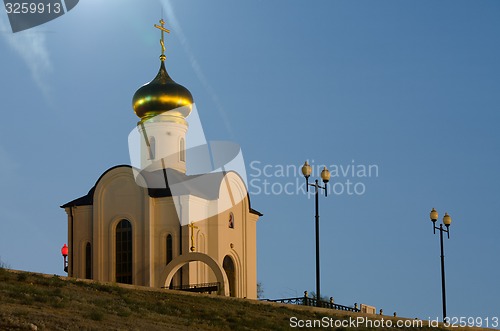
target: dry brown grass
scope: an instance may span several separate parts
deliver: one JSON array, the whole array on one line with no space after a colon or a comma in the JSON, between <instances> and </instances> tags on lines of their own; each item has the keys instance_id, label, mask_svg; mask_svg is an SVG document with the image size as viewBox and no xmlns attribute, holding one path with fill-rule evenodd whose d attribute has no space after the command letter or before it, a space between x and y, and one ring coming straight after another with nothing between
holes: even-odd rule
<instances>
[{"instance_id":1,"label":"dry brown grass","mask_svg":"<svg viewBox=\"0 0 500 331\"><path fill-rule=\"evenodd\" d=\"M229 298L164 290L157 290L145 288L135 289L125 286L77 280L31 273L10 271L0 267L0 330L290 330L290 317L295 316L300 319L320 319L326 316L336 319L345 319L350 316L346 313L323 309L316 309L309 307L287 306L249 300Z\"/></svg>"}]
</instances>

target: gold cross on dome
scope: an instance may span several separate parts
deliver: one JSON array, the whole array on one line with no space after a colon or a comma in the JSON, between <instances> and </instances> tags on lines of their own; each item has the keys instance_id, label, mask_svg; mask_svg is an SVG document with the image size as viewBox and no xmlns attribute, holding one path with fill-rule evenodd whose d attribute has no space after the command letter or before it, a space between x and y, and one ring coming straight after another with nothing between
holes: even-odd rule
<instances>
[{"instance_id":1,"label":"gold cross on dome","mask_svg":"<svg viewBox=\"0 0 500 331\"><path fill-rule=\"evenodd\" d=\"M190 229L191 227L191 245L190 249L193 253L195 251L194 240L194 230L199 228L197 227L199 226L196 226L192 223L191 222L188 226Z\"/></svg>"},{"instance_id":2,"label":"gold cross on dome","mask_svg":"<svg viewBox=\"0 0 500 331\"><path fill-rule=\"evenodd\" d=\"M170 30L169 30L164 27L165 23L166 22L162 19L159 21L160 25L154 24L154 27L160 29L161 31L161 35L160 44L162 49L162 53L160 57L163 60L161 61L165 60L165 49L164 36L164 32L170 33Z\"/></svg>"}]
</instances>

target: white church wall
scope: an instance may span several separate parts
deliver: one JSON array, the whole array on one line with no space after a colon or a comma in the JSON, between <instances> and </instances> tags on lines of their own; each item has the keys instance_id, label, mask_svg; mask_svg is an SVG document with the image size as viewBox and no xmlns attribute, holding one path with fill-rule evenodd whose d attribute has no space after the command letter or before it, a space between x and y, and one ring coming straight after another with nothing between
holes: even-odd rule
<instances>
[{"instance_id":1,"label":"white church wall","mask_svg":"<svg viewBox=\"0 0 500 331\"><path fill-rule=\"evenodd\" d=\"M144 237L144 223L149 215L145 207L147 201L143 189L136 184L130 167L117 167L106 173L99 181L94 194L94 231L93 235L94 247L94 255L99 262L94 273L94 279L104 281L116 281L115 267L116 263L116 226L123 218L131 222L132 228L133 244L132 248L133 252L133 285L145 285L146 277L149 273L145 265L146 253Z\"/></svg>"},{"instance_id":2,"label":"white church wall","mask_svg":"<svg viewBox=\"0 0 500 331\"><path fill-rule=\"evenodd\" d=\"M245 186L239 175L233 172L228 172L221 182L219 194L218 205L221 212L216 216L217 220L217 225L218 239L217 243L211 242L210 245L216 245L217 259L222 264L225 256L230 256L235 264L236 270L235 276L236 280L235 289L238 297L256 298L256 261L255 222L249 222L249 207L247 191ZM228 227L232 213L233 217L233 228Z\"/></svg>"},{"instance_id":3,"label":"white church wall","mask_svg":"<svg viewBox=\"0 0 500 331\"><path fill-rule=\"evenodd\" d=\"M69 233L68 238L70 239L68 243L69 247L69 259L70 271L73 277L81 278L85 278L85 249L81 250L87 242L92 242L92 206L79 206L77 207L66 208L68 215L68 222L71 223L68 227ZM71 218L70 213L74 216Z\"/></svg>"},{"instance_id":4,"label":"white church wall","mask_svg":"<svg viewBox=\"0 0 500 331\"><path fill-rule=\"evenodd\" d=\"M164 282L166 280L161 278L162 272L166 266L166 259L167 255L166 244L166 239L168 234L172 234L172 246L173 252L172 257L174 258L179 255L179 238L180 228L175 206L171 197L153 198L152 222L151 239L151 245L152 249L151 256L151 260L154 267L154 274L152 283L156 287L161 287L165 285ZM174 277L174 285L178 283L178 277Z\"/></svg>"}]
</instances>

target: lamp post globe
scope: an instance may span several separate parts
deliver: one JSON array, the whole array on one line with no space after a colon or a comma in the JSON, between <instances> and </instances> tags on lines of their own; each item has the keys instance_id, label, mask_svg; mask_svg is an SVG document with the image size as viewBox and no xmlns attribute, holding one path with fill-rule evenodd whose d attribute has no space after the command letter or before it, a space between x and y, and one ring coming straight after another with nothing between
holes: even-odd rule
<instances>
[{"instance_id":1,"label":"lamp post globe","mask_svg":"<svg viewBox=\"0 0 500 331\"><path fill-rule=\"evenodd\" d=\"M432 222L436 222L438 218L438 213L433 207L430 213L430 218Z\"/></svg>"},{"instance_id":2,"label":"lamp post globe","mask_svg":"<svg viewBox=\"0 0 500 331\"><path fill-rule=\"evenodd\" d=\"M443 218L443 224L448 227L451 225L452 220L450 215L447 214L449 213L445 213L445 214Z\"/></svg>"},{"instance_id":3,"label":"lamp post globe","mask_svg":"<svg viewBox=\"0 0 500 331\"><path fill-rule=\"evenodd\" d=\"M68 272L68 262L67 258L68 254L68 249L69 251L67 244L64 244L62 248L61 249L61 253L63 257L64 261L64 271L67 272Z\"/></svg>"},{"instance_id":4,"label":"lamp post globe","mask_svg":"<svg viewBox=\"0 0 500 331\"><path fill-rule=\"evenodd\" d=\"M302 167L302 173L306 179L310 176L312 172L312 168L311 167L306 160L304 164Z\"/></svg>"},{"instance_id":5,"label":"lamp post globe","mask_svg":"<svg viewBox=\"0 0 500 331\"><path fill-rule=\"evenodd\" d=\"M68 248L67 244L64 244L62 248L61 249L61 253L63 257L67 257L68 255Z\"/></svg>"},{"instance_id":6,"label":"lamp post globe","mask_svg":"<svg viewBox=\"0 0 500 331\"><path fill-rule=\"evenodd\" d=\"M331 175L329 171L326 167L327 166L325 166L321 173L321 177L323 181L325 184L329 182L330 178Z\"/></svg>"}]
</instances>

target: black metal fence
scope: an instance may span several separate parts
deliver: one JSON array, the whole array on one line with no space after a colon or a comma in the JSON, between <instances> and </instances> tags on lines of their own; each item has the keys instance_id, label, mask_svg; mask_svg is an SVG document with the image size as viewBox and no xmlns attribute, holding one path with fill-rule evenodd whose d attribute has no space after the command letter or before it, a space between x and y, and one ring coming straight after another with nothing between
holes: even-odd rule
<instances>
[{"instance_id":1,"label":"black metal fence","mask_svg":"<svg viewBox=\"0 0 500 331\"><path fill-rule=\"evenodd\" d=\"M320 300L319 303L316 298L311 298L306 295L302 297L280 299L276 299L272 300L267 298L266 301L288 304L303 305L317 307L333 309L344 311L357 312L361 312L357 304L354 304L354 307L350 307L334 303L332 298L329 302Z\"/></svg>"},{"instance_id":2,"label":"black metal fence","mask_svg":"<svg viewBox=\"0 0 500 331\"><path fill-rule=\"evenodd\" d=\"M220 282L216 282L212 283L202 283L198 284L182 285L165 287L169 289L178 290L192 292L198 292L203 293L201 292L207 293L218 292L220 287Z\"/></svg>"}]
</instances>

